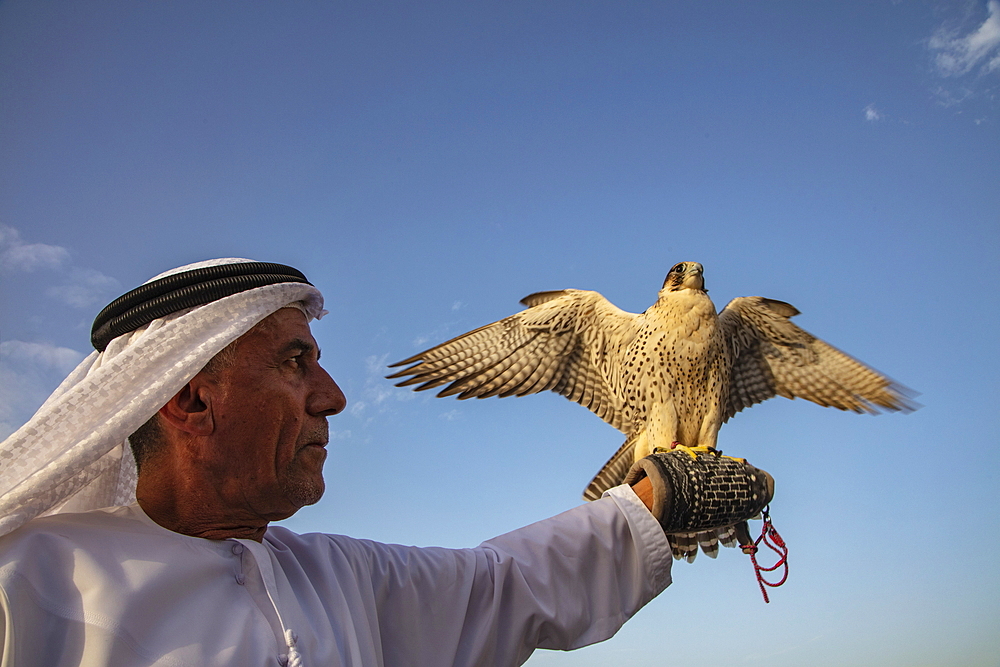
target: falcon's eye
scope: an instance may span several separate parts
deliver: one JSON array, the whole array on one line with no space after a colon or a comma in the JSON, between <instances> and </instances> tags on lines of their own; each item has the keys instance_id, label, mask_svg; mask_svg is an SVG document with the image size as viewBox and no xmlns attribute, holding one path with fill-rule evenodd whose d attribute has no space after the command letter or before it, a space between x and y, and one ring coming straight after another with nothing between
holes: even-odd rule
<instances>
[{"instance_id":1,"label":"falcon's eye","mask_svg":"<svg viewBox=\"0 0 1000 667\"><path fill-rule=\"evenodd\" d=\"M672 272L681 273L684 271L685 267L684 263L680 263L680 264L675 265L671 271Z\"/></svg>"}]
</instances>

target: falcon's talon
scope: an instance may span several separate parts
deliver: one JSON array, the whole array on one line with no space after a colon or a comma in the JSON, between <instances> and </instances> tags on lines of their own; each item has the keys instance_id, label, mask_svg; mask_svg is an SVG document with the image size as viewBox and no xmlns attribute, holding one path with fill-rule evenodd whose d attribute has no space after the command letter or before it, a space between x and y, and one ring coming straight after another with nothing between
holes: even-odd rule
<instances>
[{"instance_id":1,"label":"falcon's talon","mask_svg":"<svg viewBox=\"0 0 1000 667\"><path fill-rule=\"evenodd\" d=\"M736 461L746 463L746 458L735 457L724 455L722 450L715 448L711 448L712 453L717 456L724 458L730 459Z\"/></svg>"},{"instance_id":2,"label":"falcon's talon","mask_svg":"<svg viewBox=\"0 0 1000 667\"><path fill-rule=\"evenodd\" d=\"M654 452L661 451L661 452L682 451L690 455L693 459L697 460L699 454L712 454L718 457L719 453L713 448L703 445L689 447L678 442L673 441L668 451L660 447L654 448ZM726 458L733 458L731 457L723 457Z\"/></svg>"}]
</instances>

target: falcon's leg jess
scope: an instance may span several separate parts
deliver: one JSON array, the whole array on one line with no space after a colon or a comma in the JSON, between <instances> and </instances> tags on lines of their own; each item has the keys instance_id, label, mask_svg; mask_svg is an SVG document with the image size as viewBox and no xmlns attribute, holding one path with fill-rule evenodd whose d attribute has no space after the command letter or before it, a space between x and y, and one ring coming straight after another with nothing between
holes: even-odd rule
<instances>
[{"instance_id":1,"label":"falcon's leg jess","mask_svg":"<svg viewBox=\"0 0 1000 667\"><path fill-rule=\"evenodd\" d=\"M754 541L750 534L747 521L742 521L734 526L735 537L740 547L744 553L749 554L754 547Z\"/></svg>"}]
</instances>

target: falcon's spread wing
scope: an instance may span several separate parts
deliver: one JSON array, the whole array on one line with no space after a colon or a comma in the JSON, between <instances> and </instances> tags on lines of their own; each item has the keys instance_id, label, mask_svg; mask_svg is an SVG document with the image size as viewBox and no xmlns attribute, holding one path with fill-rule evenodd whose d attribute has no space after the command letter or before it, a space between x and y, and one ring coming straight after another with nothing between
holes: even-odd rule
<instances>
[{"instance_id":1,"label":"falcon's spread wing","mask_svg":"<svg viewBox=\"0 0 1000 667\"><path fill-rule=\"evenodd\" d=\"M789 398L803 398L823 406L858 412L876 413L880 409L910 411L916 407L908 398L912 392L869 367L803 330L789 320L800 312L788 303L760 297L740 297L732 300L719 315L719 326L732 357L729 398L724 413L724 422L743 409L777 395Z\"/></svg>"},{"instance_id":2,"label":"falcon's spread wing","mask_svg":"<svg viewBox=\"0 0 1000 667\"><path fill-rule=\"evenodd\" d=\"M416 391L447 385L438 396L456 395L460 398L523 395L552 390L586 407L617 429L627 433L632 424L623 419L622 376L615 353L635 337L640 316L618 309L597 292L580 290L564 290L532 294L522 300L527 309L453 339L390 366L412 365L389 376L393 378L411 376L396 386L418 385Z\"/></svg>"}]
</instances>

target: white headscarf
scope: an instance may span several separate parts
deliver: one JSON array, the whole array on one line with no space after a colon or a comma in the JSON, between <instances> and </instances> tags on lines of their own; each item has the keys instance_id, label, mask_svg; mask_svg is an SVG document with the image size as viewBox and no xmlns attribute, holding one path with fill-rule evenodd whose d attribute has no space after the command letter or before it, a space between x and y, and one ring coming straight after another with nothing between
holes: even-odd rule
<instances>
[{"instance_id":1,"label":"white headscarf","mask_svg":"<svg viewBox=\"0 0 1000 667\"><path fill-rule=\"evenodd\" d=\"M212 357L267 316L287 305L301 308L309 320L324 316L322 293L307 283L280 283L252 289L164 317L112 340L104 352L93 352L78 365L24 426L0 443L0 535L4 535L37 516L70 511L81 511L134 502L137 477L135 463L125 439L146 421L204 367ZM203 267L253 261L229 258L195 263L155 276L148 283L169 275Z\"/></svg>"}]
</instances>

